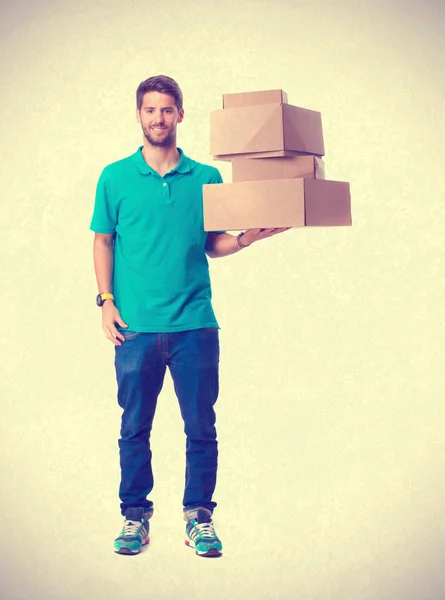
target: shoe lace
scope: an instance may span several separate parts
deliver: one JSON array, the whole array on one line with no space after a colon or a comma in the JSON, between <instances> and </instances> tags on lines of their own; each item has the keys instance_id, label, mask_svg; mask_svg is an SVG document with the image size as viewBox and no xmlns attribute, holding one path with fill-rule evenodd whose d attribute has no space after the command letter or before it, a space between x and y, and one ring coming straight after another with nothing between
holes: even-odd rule
<instances>
[{"instance_id":1,"label":"shoe lace","mask_svg":"<svg viewBox=\"0 0 445 600\"><path fill-rule=\"evenodd\" d=\"M141 522L136 522L129 520L128 520L124 522L123 530L122 533L127 536L132 536L137 534L141 526Z\"/></svg>"},{"instance_id":2,"label":"shoe lace","mask_svg":"<svg viewBox=\"0 0 445 600\"><path fill-rule=\"evenodd\" d=\"M203 537L211 538L215 537L215 532L213 524L209 522L205 523L201 523L196 525L196 528L202 536Z\"/></svg>"}]
</instances>

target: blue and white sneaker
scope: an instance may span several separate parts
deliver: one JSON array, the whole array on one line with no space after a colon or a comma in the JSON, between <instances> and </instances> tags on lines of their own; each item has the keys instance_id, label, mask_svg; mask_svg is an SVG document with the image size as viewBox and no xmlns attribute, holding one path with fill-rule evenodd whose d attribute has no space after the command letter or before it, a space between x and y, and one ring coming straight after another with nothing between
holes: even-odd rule
<instances>
[{"instance_id":1,"label":"blue and white sneaker","mask_svg":"<svg viewBox=\"0 0 445 600\"><path fill-rule=\"evenodd\" d=\"M187 521L185 539L185 544L190 547L195 549L195 553L199 556L206 557L218 557L222 555L222 544L216 534L212 519L212 513L208 509L202 508L195 508L197 509L184 510L184 520Z\"/></svg>"},{"instance_id":2,"label":"blue and white sneaker","mask_svg":"<svg viewBox=\"0 0 445 600\"><path fill-rule=\"evenodd\" d=\"M148 520L152 515L154 511L144 512L144 508L128 508L125 513L125 519L123 528L119 537L114 542L114 551L120 554L131 555L138 554L143 546L149 543L149 524Z\"/></svg>"}]
</instances>

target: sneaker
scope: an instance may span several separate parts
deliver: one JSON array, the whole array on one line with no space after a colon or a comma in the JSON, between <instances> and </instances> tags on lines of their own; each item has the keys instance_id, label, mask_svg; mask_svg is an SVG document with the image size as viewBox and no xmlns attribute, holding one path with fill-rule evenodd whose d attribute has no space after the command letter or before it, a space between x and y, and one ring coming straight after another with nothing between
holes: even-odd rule
<instances>
[{"instance_id":1,"label":"sneaker","mask_svg":"<svg viewBox=\"0 0 445 600\"><path fill-rule=\"evenodd\" d=\"M139 553L142 546L149 543L149 526L148 519L152 516L152 512L144 512L144 508L128 508L125 513L125 519L123 528L119 537L114 542L114 550L116 553L130 555Z\"/></svg>"},{"instance_id":2,"label":"sneaker","mask_svg":"<svg viewBox=\"0 0 445 600\"><path fill-rule=\"evenodd\" d=\"M212 517L212 513L208 510L203 508L199 508L186 511L184 511L184 518L187 522L186 529L185 544L190 547L195 549L195 553L200 556L207 557L217 557L222 555L222 544L215 532Z\"/></svg>"}]
</instances>

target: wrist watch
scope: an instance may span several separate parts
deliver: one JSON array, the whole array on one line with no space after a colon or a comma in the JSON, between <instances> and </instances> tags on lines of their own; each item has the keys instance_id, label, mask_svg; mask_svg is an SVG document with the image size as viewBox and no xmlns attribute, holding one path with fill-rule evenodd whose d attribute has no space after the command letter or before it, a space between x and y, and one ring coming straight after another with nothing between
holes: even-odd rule
<instances>
[{"instance_id":1,"label":"wrist watch","mask_svg":"<svg viewBox=\"0 0 445 600\"><path fill-rule=\"evenodd\" d=\"M97 306L102 307L105 301L105 300L109 299L114 300L114 298L113 294L109 293L101 293L103 294L98 294L96 297L96 302Z\"/></svg>"}]
</instances>

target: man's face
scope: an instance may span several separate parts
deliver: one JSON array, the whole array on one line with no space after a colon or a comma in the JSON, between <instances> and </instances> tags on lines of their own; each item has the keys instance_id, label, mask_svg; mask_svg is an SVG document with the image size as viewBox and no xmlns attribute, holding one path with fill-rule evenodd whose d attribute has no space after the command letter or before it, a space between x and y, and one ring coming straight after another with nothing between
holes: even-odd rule
<instances>
[{"instance_id":1,"label":"man's face","mask_svg":"<svg viewBox=\"0 0 445 600\"><path fill-rule=\"evenodd\" d=\"M168 147L176 145L176 125L183 120L184 112L183 108L178 111L173 97L169 95L156 92L148 92L144 95L141 110L137 110L137 119L141 126L146 139L152 146L159 147Z\"/></svg>"}]
</instances>

